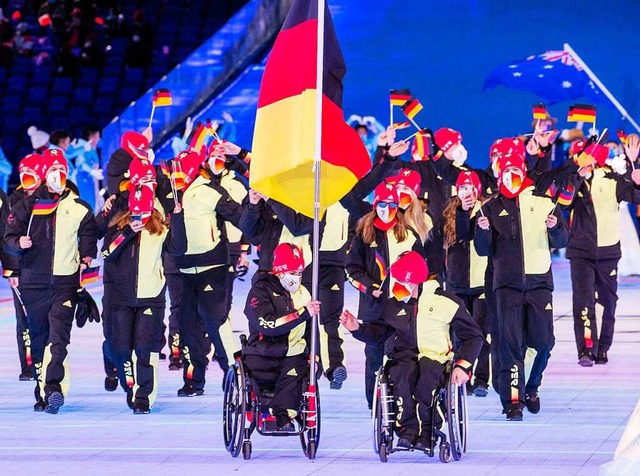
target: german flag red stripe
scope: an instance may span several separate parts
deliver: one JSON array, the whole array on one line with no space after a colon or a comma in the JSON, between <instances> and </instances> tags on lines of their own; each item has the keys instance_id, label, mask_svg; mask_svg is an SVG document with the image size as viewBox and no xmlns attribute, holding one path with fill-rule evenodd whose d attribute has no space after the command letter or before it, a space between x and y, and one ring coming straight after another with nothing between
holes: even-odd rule
<instances>
[{"instance_id":1,"label":"german flag red stripe","mask_svg":"<svg viewBox=\"0 0 640 476\"><path fill-rule=\"evenodd\" d=\"M251 174L251 187L309 216L313 216L314 190L313 168L316 121L316 75L318 47L317 42L317 0L295 0L276 40L265 69L260 91L253 144ZM370 160L362 142L355 131L345 123L342 108L342 82L346 69L328 9L325 7L322 99L321 194L321 212L344 196L370 168Z\"/></svg>"}]
</instances>

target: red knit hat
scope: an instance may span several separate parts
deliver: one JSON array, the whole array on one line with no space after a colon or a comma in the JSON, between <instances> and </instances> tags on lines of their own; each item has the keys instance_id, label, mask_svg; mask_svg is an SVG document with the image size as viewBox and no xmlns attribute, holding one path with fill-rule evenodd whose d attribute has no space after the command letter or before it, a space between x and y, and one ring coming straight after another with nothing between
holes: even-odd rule
<instances>
[{"instance_id":1,"label":"red knit hat","mask_svg":"<svg viewBox=\"0 0 640 476\"><path fill-rule=\"evenodd\" d=\"M526 167L525 163L524 158L519 156L516 154L510 154L500 157L497 161L497 167L500 172L504 171L508 167L514 166L518 168L524 172L526 172Z\"/></svg>"},{"instance_id":2,"label":"red knit hat","mask_svg":"<svg viewBox=\"0 0 640 476\"><path fill-rule=\"evenodd\" d=\"M420 284L426 282L429 274L427 264L423 257L416 251L410 251L403 254L391 265L390 270L391 276L399 282L414 284Z\"/></svg>"},{"instance_id":3,"label":"red knit hat","mask_svg":"<svg viewBox=\"0 0 640 476\"><path fill-rule=\"evenodd\" d=\"M26 190L33 190L39 182L37 181L42 181L40 174L43 167L43 157L39 154L29 154L20 161L18 166L21 185Z\"/></svg>"},{"instance_id":4,"label":"red knit hat","mask_svg":"<svg viewBox=\"0 0 640 476\"><path fill-rule=\"evenodd\" d=\"M481 182L477 173L473 171L462 171L458 176L456 183L456 188L458 189L464 185L471 185L475 187L479 196L482 192L482 186Z\"/></svg>"},{"instance_id":5,"label":"red knit hat","mask_svg":"<svg viewBox=\"0 0 640 476\"><path fill-rule=\"evenodd\" d=\"M134 159L131 162L129 166L129 178L131 186L136 186L140 182L141 178L151 174L155 180L156 174L155 169L152 165L142 161Z\"/></svg>"},{"instance_id":6,"label":"red knit hat","mask_svg":"<svg viewBox=\"0 0 640 476\"><path fill-rule=\"evenodd\" d=\"M406 186L413 190L416 195L418 195L420 191L421 181L421 177L418 171L407 169L402 169L398 175L394 177L396 186L401 184Z\"/></svg>"},{"instance_id":7,"label":"red knit hat","mask_svg":"<svg viewBox=\"0 0 640 476\"><path fill-rule=\"evenodd\" d=\"M442 152L445 153L453 146L460 143L462 141L462 137L460 133L450 128L442 128L435 131L434 138L436 143Z\"/></svg>"},{"instance_id":8,"label":"red knit hat","mask_svg":"<svg viewBox=\"0 0 640 476\"><path fill-rule=\"evenodd\" d=\"M202 152L198 152L191 150L185 151L179 154L177 158L178 166L184 174L184 180L187 185L191 184L199 175L200 168L204 160L203 153L205 149L203 147Z\"/></svg>"},{"instance_id":9,"label":"red knit hat","mask_svg":"<svg viewBox=\"0 0 640 476\"><path fill-rule=\"evenodd\" d=\"M68 164L66 159L62 150L56 149L46 149L42 155L42 166L41 177L46 177L49 168L55 165L64 165L66 174L68 171Z\"/></svg>"},{"instance_id":10,"label":"red knit hat","mask_svg":"<svg viewBox=\"0 0 640 476\"><path fill-rule=\"evenodd\" d=\"M299 272L303 271L305 266L303 251L295 244L285 242L278 245L273 252L274 255L272 267L272 273L277 274L275 273Z\"/></svg>"},{"instance_id":11,"label":"red knit hat","mask_svg":"<svg viewBox=\"0 0 640 476\"><path fill-rule=\"evenodd\" d=\"M397 189L395 184L384 182L375 187L374 193L373 206L375 207L378 202L382 201L398 203L399 199Z\"/></svg>"},{"instance_id":12,"label":"red knit hat","mask_svg":"<svg viewBox=\"0 0 640 476\"><path fill-rule=\"evenodd\" d=\"M570 147L569 148L569 156L572 157L577 154L581 152L582 152L585 147L586 141L582 139L580 139L571 143Z\"/></svg>"},{"instance_id":13,"label":"red knit hat","mask_svg":"<svg viewBox=\"0 0 640 476\"><path fill-rule=\"evenodd\" d=\"M586 148L584 152L595 159L595 162L601 167L605 165L605 161L608 159L609 151L608 147L595 143L590 145Z\"/></svg>"},{"instance_id":14,"label":"red knit hat","mask_svg":"<svg viewBox=\"0 0 640 476\"><path fill-rule=\"evenodd\" d=\"M127 131L122 135L121 142L121 148L127 151L127 152L132 158L136 158L142 160L148 160L149 141L144 135L135 131Z\"/></svg>"}]
</instances>

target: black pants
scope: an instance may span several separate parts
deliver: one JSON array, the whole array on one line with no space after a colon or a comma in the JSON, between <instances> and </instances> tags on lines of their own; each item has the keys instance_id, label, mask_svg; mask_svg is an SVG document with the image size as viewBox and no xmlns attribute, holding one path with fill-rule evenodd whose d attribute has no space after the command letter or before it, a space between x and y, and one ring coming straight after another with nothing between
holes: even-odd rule
<instances>
[{"instance_id":1,"label":"black pants","mask_svg":"<svg viewBox=\"0 0 640 476\"><path fill-rule=\"evenodd\" d=\"M318 299L322 304L320 312L320 353L322 366L327 376L331 376L332 370L339 366L345 366L344 339L340 329L339 318L344 306L344 294L345 272L344 267L331 265L319 265L319 278ZM308 265L303 276L303 284L307 289L312 290L312 267Z\"/></svg>"},{"instance_id":2,"label":"black pants","mask_svg":"<svg viewBox=\"0 0 640 476\"><path fill-rule=\"evenodd\" d=\"M265 357L257 355L244 355L243 361L254 380L260 381L262 373L277 374L277 379L275 383L275 393L269 404L270 413L276 417L278 425L282 425L295 415L298 411L302 397L304 380L310 371L306 352L300 355L278 358Z\"/></svg>"},{"instance_id":3,"label":"black pants","mask_svg":"<svg viewBox=\"0 0 640 476\"><path fill-rule=\"evenodd\" d=\"M391 365L389 371L390 377L393 384L393 393L397 407L396 422L400 432L406 432L417 435L422 431L429 435L432 421L432 413L435 391L442 380L445 369L445 365L427 358L421 358L419 361L415 358L402 358ZM440 426L442 421L435 421L436 426Z\"/></svg>"},{"instance_id":4,"label":"black pants","mask_svg":"<svg viewBox=\"0 0 640 476\"><path fill-rule=\"evenodd\" d=\"M21 372L23 374L31 374L34 378L36 377L32 359L31 346L31 339L28 327L27 317L19 300L15 292L12 291L14 306L16 317L16 335Z\"/></svg>"},{"instance_id":5,"label":"black pants","mask_svg":"<svg viewBox=\"0 0 640 476\"><path fill-rule=\"evenodd\" d=\"M219 355L224 356L223 360L217 359L221 368L225 373L233 357L233 351L228 350L235 347L232 341L233 337L226 312L227 308L226 303L228 275L228 266L221 266L196 274L190 274L182 273L183 287L183 296L180 308L180 317L179 321L183 342L183 352L185 360L184 371L184 381L186 385L190 385L197 389L203 389L205 384L205 374L211 342L219 351ZM227 326L229 331L222 337L219 330L223 324ZM203 339L203 333L202 322L210 340Z\"/></svg>"},{"instance_id":6,"label":"black pants","mask_svg":"<svg viewBox=\"0 0 640 476\"><path fill-rule=\"evenodd\" d=\"M111 296L113 285L105 282L102 303L102 324L104 340L102 345L103 363L105 375L109 377L117 377L117 366L116 361L112 347L112 319L111 317L110 306L113 302Z\"/></svg>"},{"instance_id":7,"label":"black pants","mask_svg":"<svg viewBox=\"0 0 640 476\"><path fill-rule=\"evenodd\" d=\"M464 302L468 312L472 315L482 332L484 340L483 345L476 364L474 372L475 378L475 382L482 382L488 385L490 376L490 357L491 351L489 343L491 339L489 329L489 324L487 312L487 304L484 294L465 294L461 293L456 295Z\"/></svg>"},{"instance_id":8,"label":"black pants","mask_svg":"<svg viewBox=\"0 0 640 476\"><path fill-rule=\"evenodd\" d=\"M491 258L489 258L487 268L485 274L485 300L487 311L488 330L491 336L490 350L491 370L491 383L495 391L499 393L500 377L500 354L498 348L498 344L500 340L500 328L498 318L497 307L495 295L493 288L493 266Z\"/></svg>"},{"instance_id":9,"label":"black pants","mask_svg":"<svg viewBox=\"0 0 640 476\"><path fill-rule=\"evenodd\" d=\"M574 329L578 354L580 356L585 353L596 355L598 351L605 352L610 349L613 338L615 322L615 314L617 302L617 275L618 259L606 260L591 260L579 258L570 259L571 267L571 277L573 285L573 303ZM595 308L596 302L603 306L602 328L599 337L596 321Z\"/></svg>"},{"instance_id":10,"label":"black pants","mask_svg":"<svg viewBox=\"0 0 640 476\"><path fill-rule=\"evenodd\" d=\"M22 289L22 297L26 308L28 325L31 337L31 344L32 358L38 380L35 394L37 400L46 398L52 391L57 391L66 396L69 384L68 358L67 347L70 341L70 336L77 300L77 287L65 287L61 288L49 287L51 288Z\"/></svg>"},{"instance_id":11,"label":"black pants","mask_svg":"<svg viewBox=\"0 0 640 476\"><path fill-rule=\"evenodd\" d=\"M515 407L520 408L524 406L525 394L537 392L555 342L553 332L552 292L547 289L537 289L524 292L508 288L501 288L496 291L496 300L499 319L500 337L498 348L500 355L500 381L499 392L504 409ZM527 347L535 349L537 353L525 386L524 360Z\"/></svg>"},{"instance_id":12,"label":"black pants","mask_svg":"<svg viewBox=\"0 0 640 476\"><path fill-rule=\"evenodd\" d=\"M112 346L116 361L120 383L127 392L133 392L134 401L137 401L153 405L157 392L156 382L157 380L159 352L162 346L162 333L164 310L164 306L156 306L132 307L119 305L117 296L113 296L115 300L111 306L111 316L113 327Z\"/></svg>"},{"instance_id":13,"label":"black pants","mask_svg":"<svg viewBox=\"0 0 640 476\"><path fill-rule=\"evenodd\" d=\"M385 351L385 344L373 344L365 343L365 392L369 408L372 409L373 395L375 388L376 373L382 364ZM358 318L364 322L372 322L382 318L386 301L384 295L379 299L374 299L361 293L359 299Z\"/></svg>"},{"instance_id":14,"label":"black pants","mask_svg":"<svg viewBox=\"0 0 640 476\"><path fill-rule=\"evenodd\" d=\"M166 278L170 301L169 328L169 346L172 359L180 358L182 351L182 343L180 334L179 319L180 308L183 298L183 280L180 273L165 274Z\"/></svg>"}]
</instances>

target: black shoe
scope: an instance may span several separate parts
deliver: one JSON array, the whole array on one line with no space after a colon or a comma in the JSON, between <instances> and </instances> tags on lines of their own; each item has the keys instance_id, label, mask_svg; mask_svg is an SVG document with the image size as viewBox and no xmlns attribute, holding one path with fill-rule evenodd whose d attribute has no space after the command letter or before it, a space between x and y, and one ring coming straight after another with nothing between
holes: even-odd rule
<instances>
[{"instance_id":1,"label":"black shoe","mask_svg":"<svg viewBox=\"0 0 640 476\"><path fill-rule=\"evenodd\" d=\"M44 401L45 400L39 399L34 405L34 412L44 412L45 410L46 405Z\"/></svg>"},{"instance_id":2,"label":"black shoe","mask_svg":"<svg viewBox=\"0 0 640 476\"><path fill-rule=\"evenodd\" d=\"M133 414L138 415L145 414L149 414L150 412L150 408L148 403L142 402L136 402L133 406Z\"/></svg>"},{"instance_id":3,"label":"black shoe","mask_svg":"<svg viewBox=\"0 0 640 476\"><path fill-rule=\"evenodd\" d=\"M421 435L417 438L416 438L413 444L414 448L418 450L425 451L429 450L431 447L430 441L430 437L429 437L425 435Z\"/></svg>"},{"instance_id":4,"label":"black shoe","mask_svg":"<svg viewBox=\"0 0 640 476\"><path fill-rule=\"evenodd\" d=\"M106 391L111 392L115 391L117 389L118 385L118 377L116 376L106 376L104 382L104 387Z\"/></svg>"},{"instance_id":5,"label":"black shoe","mask_svg":"<svg viewBox=\"0 0 640 476\"><path fill-rule=\"evenodd\" d=\"M167 358L167 354L163 353L165 352L160 352L159 355L159 360L161 361L165 361Z\"/></svg>"},{"instance_id":6,"label":"black shoe","mask_svg":"<svg viewBox=\"0 0 640 476\"><path fill-rule=\"evenodd\" d=\"M488 388L487 384L481 381L479 381L474 383L472 393L475 397L486 397L488 394Z\"/></svg>"},{"instance_id":7,"label":"black shoe","mask_svg":"<svg viewBox=\"0 0 640 476\"><path fill-rule=\"evenodd\" d=\"M178 357L172 357L169 363L168 369L171 371L175 371L182 370L182 360Z\"/></svg>"},{"instance_id":8,"label":"black shoe","mask_svg":"<svg viewBox=\"0 0 640 476\"><path fill-rule=\"evenodd\" d=\"M595 360L595 364L599 365L603 365L608 363L608 359L607 352L605 351L599 351Z\"/></svg>"},{"instance_id":9,"label":"black shoe","mask_svg":"<svg viewBox=\"0 0 640 476\"><path fill-rule=\"evenodd\" d=\"M28 370L24 371L19 375L19 381L33 381L34 379L32 372Z\"/></svg>"},{"instance_id":10,"label":"black shoe","mask_svg":"<svg viewBox=\"0 0 640 476\"><path fill-rule=\"evenodd\" d=\"M178 397L189 397L200 396L204 394L204 390L202 389L197 389L190 385L185 385L180 389L179 389L177 393Z\"/></svg>"},{"instance_id":11,"label":"black shoe","mask_svg":"<svg viewBox=\"0 0 640 476\"><path fill-rule=\"evenodd\" d=\"M133 398L133 393L131 389L129 389L126 393L126 398L127 406L131 409L135 408L134 407Z\"/></svg>"},{"instance_id":12,"label":"black shoe","mask_svg":"<svg viewBox=\"0 0 640 476\"><path fill-rule=\"evenodd\" d=\"M414 441L416 441L417 437L417 435L408 431L405 431L401 433L397 443L397 446L403 448L410 448L414 445Z\"/></svg>"},{"instance_id":13,"label":"black shoe","mask_svg":"<svg viewBox=\"0 0 640 476\"><path fill-rule=\"evenodd\" d=\"M335 390L341 389L343 383L347 378L347 369L343 366L340 365L333 369L329 378L330 382L330 389L337 389Z\"/></svg>"},{"instance_id":14,"label":"black shoe","mask_svg":"<svg viewBox=\"0 0 640 476\"><path fill-rule=\"evenodd\" d=\"M50 414L57 414L59 410L64 404L64 397L61 392L53 391L48 396L46 399L46 403L44 411Z\"/></svg>"},{"instance_id":15,"label":"black shoe","mask_svg":"<svg viewBox=\"0 0 640 476\"><path fill-rule=\"evenodd\" d=\"M579 358L578 364L583 367L592 367L593 365L594 359L592 354L588 352L587 353L583 353Z\"/></svg>"},{"instance_id":16,"label":"black shoe","mask_svg":"<svg viewBox=\"0 0 640 476\"><path fill-rule=\"evenodd\" d=\"M530 413L535 414L539 413L540 409L540 400L539 396L537 392L529 394L526 394L525 399L525 405L527 409Z\"/></svg>"},{"instance_id":17,"label":"black shoe","mask_svg":"<svg viewBox=\"0 0 640 476\"><path fill-rule=\"evenodd\" d=\"M522 421L523 419L523 413L521 409L517 408L510 408L508 409L503 411L503 413L506 413L506 417L507 421Z\"/></svg>"}]
</instances>

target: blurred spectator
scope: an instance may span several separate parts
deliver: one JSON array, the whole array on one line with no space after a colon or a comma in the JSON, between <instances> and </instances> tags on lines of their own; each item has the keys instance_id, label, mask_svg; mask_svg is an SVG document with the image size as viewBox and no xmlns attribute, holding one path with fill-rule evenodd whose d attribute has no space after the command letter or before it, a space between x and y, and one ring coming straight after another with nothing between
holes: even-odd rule
<instances>
[{"instance_id":1,"label":"blurred spectator","mask_svg":"<svg viewBox=\"0 0 640 476\"><path fill-rule=\"evenodd\" d=\"M56 149L62 151L68 163L68 171L67 178L76 184L76 176L75 159L80 152L74 148L70 148L71 140L70 134L65 130L61 129L57 129L51 132L49 149Z\"/></svg>"},{"instance_id":2,"label":"blurred spectator","mask_svg":"<svg viewBox=\"0 0 640 476\"><path fill-rule=\"evenodd\" d=\"M129 33L129 44L126 51L126 62L129 67L148 67L151 63L153 51L153 31L149 23L145 20L142 10L138 9L133 14L133 19Z\"/></svg>"},{"instance_id":3,"label":"blurred spectator","mask_svg":"<svg viewBox=\"0 0 640 476\"><path fill-rule=\"evenodd\" d=\"M15 32L13 27L8 19L2 17L0 20L0 67L10 67L13 62L13 39Z\"/></svg>"},{"instance_id":4,"label":"blurred spectator","mask_svg":"<svg viewBox=\"0 0 640 476\"><path fill-rule=\"evenodd\" d=\"M36 41L36 37L31 34L28 23L22 22L17 25L15 35L13 39L13 47L16 54L24 56L34 56L34 49Z\"/></svg>"},{"instance_id":5,"label":"blurred spectator","mask_svg":"<svg viewBox=\"0 0 640 476\"><path fill-rule=\"evenodd\" d=\"M77 183L81 198L85 201L95 210L100 209L103 204L99 192L100 186L99 182L103 179L103 172L100 166L100 160L98 148L100 143L101 135L100 130L95 127L86 127L83 131L81 139L74 140L69 148L73 148L75 152L70 155L76 155Z\"/></svg>"},{"instance_id":6,"label":"blurred spectator","mask_svg":"<svg viewBox=\"0 0 640 476\"><path fill-rule=\"evenodd\" d=\"M8 181L11 174L13 168L11 164L7 158L1 146L0 147L0 186L4 192L8 192Z\"/></svg>"},{"instance_id":7,"label":"blurred spectator","mask_svg":"<svg viewBox=\"0 0 640 476\"><path fill-rule=\"evenodd\" d=\"M34 153L41 153L48 148L50 139L50 135L44 131L40 130L35 126L30 126L27 131L31 141L31 143Z\"/></svg>"},{"instance_id":8,"label":"blurred spectator","mask_svg":"<svg viewBox=\"0 0 640 476\"><path fill-rule=\"evenodd\" d=\"M56 71L59 76L65 76L76 77L80 75L80 63L77 57L73 53L69 45L63 45L55 59L56 65Z\"/></svg>"}]
</instances>

